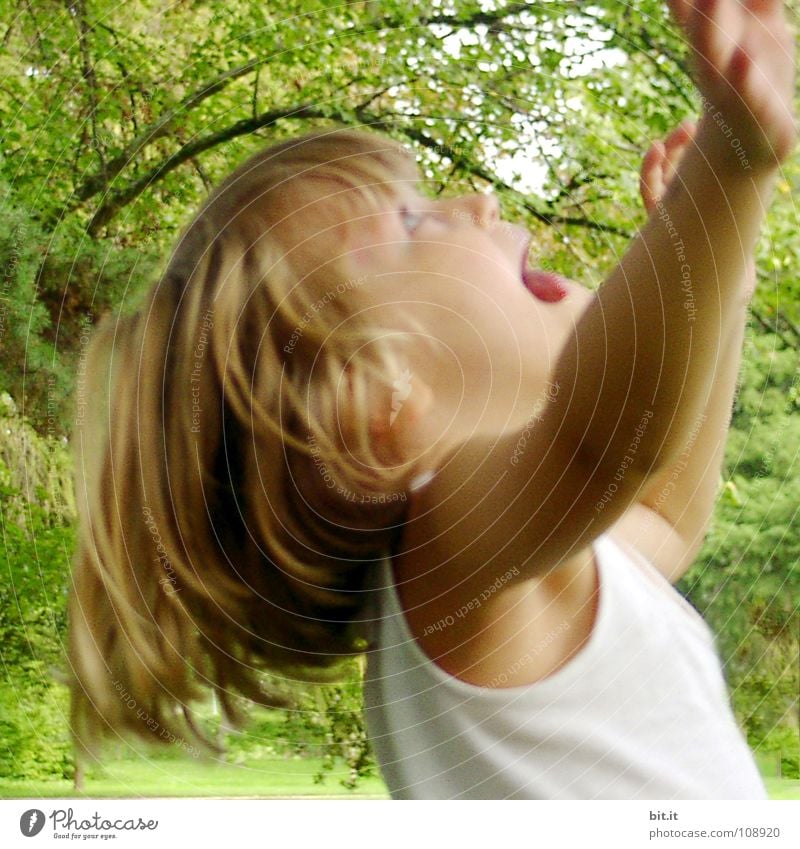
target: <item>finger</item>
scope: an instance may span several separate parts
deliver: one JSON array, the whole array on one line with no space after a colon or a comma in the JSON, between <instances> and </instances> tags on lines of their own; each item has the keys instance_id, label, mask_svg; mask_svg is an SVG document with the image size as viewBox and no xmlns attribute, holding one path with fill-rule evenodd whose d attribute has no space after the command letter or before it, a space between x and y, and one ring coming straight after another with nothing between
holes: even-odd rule
<instances>
[{"instance_id":1,"label":"finger","mask_svg":"<svg viewBox=\"0 0 800 849\"><path fill-rule=\"evenodd\" d=\"M648 213L652 212L664 192L663 171L663 164L665 157L665 151L664 144L659 141L653 144L644 156L640 173L640 194L645 208Z\"/></svg>"},{"instance_id":2,"label":"finger","mask_svg":"<svg viewBox=\"0 0 800 849\"><path fill-rule=\"evenodd\" d=\"M743 19L745 14L738 0L696 0L687 23L687 30L702 71L718 77L724 76L731 58L740 40L743 28Z\"/></svg>"},{"instance_id":3,"label":"finger","mask_svg":"<svg viewBox=\"0 0 800 849\"><path fill-rule=\"evenodd\" d=\"M728 77L731 86L738 94L742 101L753 100L755 92L751 91L754 77L764 77L763 72L753 62L747 43L743 43L737 47L732 56L729 64ZM763 80L763 88L768 90L770 86L769 80Z\"/></svg>"},{"instance_id":4,"label":"finger","mask_svg":"<svg viewBox=\"0 0 800 849\"><path fill-rule=\"evenodd\" d=\"M665 159L663 167L664 173L663 177L665 184L669 183L672 179L691 139L696 129L694 122L688 120L683 122L671 132L665 141Z\"/></svg>"},{"instance_id":5,"label":"finger","mask_svg":"<svg viewBox=\"0 0 800 849\"><path fill-rule=\"evenodd\" d=\"M785 9L785 0L744 0L745 7L751 12L755 14L771 13L776 11L782 14Z\"/></svg>"},{"instance_id":6,"label":"finger","mask_svg":"<svg viewBox=\"0 0 800 849\"><path fill-rule=\"evenodd\" d=\"M695 134L697 129L697 125L695 121L691 119L684 119L670 134L666 141L667 147L677 144L686 144Z\"/></svg>"},{"instance_id":7,"label":"finger","mask_svg":"<svg viewBox=\"0 0 800 849\"><path fill-rule=\"evenodd\" d=\"M686 0L668 0L668 5L673 17L680 26L685 26L689 16L691 3Z\"/></svg>"}]
</instances>

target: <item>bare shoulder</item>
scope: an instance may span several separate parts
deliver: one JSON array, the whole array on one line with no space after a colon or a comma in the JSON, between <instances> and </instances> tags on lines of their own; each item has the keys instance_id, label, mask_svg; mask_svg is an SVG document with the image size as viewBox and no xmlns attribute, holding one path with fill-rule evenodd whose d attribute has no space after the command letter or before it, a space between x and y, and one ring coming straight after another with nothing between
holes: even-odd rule
<instances>
[{"instance_id":1,"label":"bare shoulder","mask_svg":"<svg viewBox=\"0 0 800 849\"><path fill-rule=\"evenodd\" d=\"M397 595L411 634L427 657L445 672L470 684L486 687L526 686L548 677L569 661L589 640L596 618L599 594L598 573L592 547L575 553L557 568L541 575L526 574L515 559L513 546L503 556L480 543L481 520L473 518L471 525L478 544L457 549L449 543L464 536L452 536L429 517L435 506L436 489L432 487L413 497L401 544L392 561Z\"/></svg>"},{"instance_id":2,"label":"bare shoulder","mask_svg":"<svg viewBox=\"0 0 800 849\"><path fill-rule=\"evenodd\" d=\"M610 535L625 549L631 549L637 552L647 560L671 583L677 582L692 565L702 544L702 536L696 539L688 540L666 519L644 504L637 503L630 506L609 530Z\"/></svg>"},{"instance_id":3,"label":"bare shoulder","mask_svg":"<svg viewBox=\"0 0 800 849\"><path fill-rule=\"evenodd\" d=\"M594 546L576 553L557 568L535 577L526 576L510 561L486 569L486 563L455 552L446 553L446 533L433 543L419 519L425 512L425 498L414 499L403 543L392 564L397 594L410 632L426 656L446 673L475 686L505 687L529 685L549 677L575 657L587 643L596 624L601 590ZM668 522L646 507L634 505L608 533L624 551L641 553L667 579L675 576L687 558L687 546ZM486 561L494 562L487 551Z\"/></svg>"},{"instance_id":4,"label":"bare shoulder","mask_svg":"<svg viewBox=\"0 0 800 849\"><path fill-rule=\"evenodd\" d=\"M614 484L614 498L601 500L614 473L598 467L552 432L552 420L544 416L533 429L495 434L476 433L441 458L435 475L425 488L414 494L406 532L423 547L427 561L451 564L464 581L480 585L492 582L510 567L516 567L523 577L535 579L586 555L595 539L611 527L630 504L636 489L636 474L629 469L622 484Z\"/></svg>"},{"instance_id":5,"label":"bare shoulder","mask_svg":"<svg viewBox=\"0 0 800 849\"><path fill-rule=\"evenodd\" d=\"M407 557L394 568L398 596L409 631L428 659L448 674L465 682L482 687L509 687L533 684L553 674L577 654L590 638L597 616L599 593L595 567L584 568L578 562L535 584L529 581L513 584L513 570L507 570L508 584L502 585L503 575L475 595L432 591L432 584L413 580L412 575L419 570L419 561Z\"/></svg>"}]
</instances>

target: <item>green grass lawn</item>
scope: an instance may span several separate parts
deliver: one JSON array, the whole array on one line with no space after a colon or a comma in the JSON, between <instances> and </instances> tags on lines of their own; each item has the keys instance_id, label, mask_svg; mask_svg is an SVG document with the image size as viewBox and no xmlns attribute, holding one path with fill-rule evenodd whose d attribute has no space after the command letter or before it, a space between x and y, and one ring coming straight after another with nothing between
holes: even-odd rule
<instances>
[{"instance_id":1,"label":"green grass lawn","mask_svg":"<svg viewBox=\"0 0 800 849\"><path fill-rule=\"evenodd\" d=\"M353 798L389 798L381 778L375 777L363 780L355 791L348 791L338 782L346 773L344 767L326 776L324 783L314 784L313 778L322 763L317 759L258 759L236 764L161 756L147 759L131 757L108 761L102 768L96 768L87 774L84 794L74 794L71 782L64 780L25 782L0 781L0 798L81 798L162 797L288 797L295 796ZM765 774L765 782L771 799L800 799L800 780L779 778Z\"/></svg>"},{"instance_id":2,"label":"green grass lawn","mask_svg":"<svg viewBox=\"0 0 800 849\"><path fill-rule=\"evenodd\" d=\"M778 800L800 800L800 780L796 779L784 779L765 777L764 779L770 798Z\"/></svg>"},{"instance_id":3,"label":"green grass lawn","mask_svg":"<svg viewBox=\"0 0 800 849\"><path fill-rule=\"evenodd\" d=\"M334 796L344 798L389 797L381 778L369 778L361 781L356 791L349 791L338 782L347 774L344 768L327 774L323 783L316 784L312 781L321 764L320 759L262 759L235 764L160 757L147 760L122 759L108 762L102 769L92 769L86 776L84 794L75 794L71 781L63 780L28 782L8 782L0 780L0 798L70 798L171 797L211 797Z\"/></svg>"},{"instance_id":4,"label":"green grass lawn","mask_svg":"<svg viewBox=\"0 0 800 849\"><path fill-rule=\"evenodd\" d=\"M779 767L774 753L770 754L755 751L754 756L763 778L770 798L778 800L800 800L800 779L776 778Z\"/></svg>"}]
</instances>

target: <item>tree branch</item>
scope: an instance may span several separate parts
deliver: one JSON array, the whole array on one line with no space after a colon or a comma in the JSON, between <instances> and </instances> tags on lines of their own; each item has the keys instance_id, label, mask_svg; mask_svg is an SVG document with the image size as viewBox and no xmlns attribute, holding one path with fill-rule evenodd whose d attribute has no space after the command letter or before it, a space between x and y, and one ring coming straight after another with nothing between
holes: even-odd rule
<instances>
[{"instance_id":1,"label":"tree branch","mask_svg":"<svg viewBox=\"0 0 800 849\"><path fill-rule=\"evenodd\" d=\"M90 221L87 229L90 235L96 235L99 229L111 221L119 211L136 199L148 188L187 161L191 160L199 154L242 135L246 135L284 119L307 119L332 117L307 104L301 104L283 109L272 110L255 117L242 120L224 129L186 144L168 158L122 190L109 193Z\"/></svg>"},{"instance_id":2,"label":"tree branch","mask_svg":"<svg viewBox=\"0 0 800 849\"><path fill-rule=\"evenodd\" d=\"M769 322L757 308L752 305L750 307L750 313L763 328L770 333L778 337L788 349L796 350L797 344L797 340L792 340L788 338L778 326L778 319L783 317L776 313L774 318L774 322Z\"/></svg>"},{"instance_id":3,"label":"tree branch","mask_svg":"<svg viewBox=\"0 0 800 849\"><path fill-rule=\"evenodd\" d=\"M258 60L224 72L201 86L182 100L174 107L168 110L138 135L112 160L106 165L106 175L109 180L117 176L146 145L167 134L173 122L182 114L196 107L209 97L219 92L232 81L254 70L263 60ZM103 174L94 174L72 193L75 201L71 208L79 205L103 190L106 184Z\"/></svg>"},{"instance_id":4,"label":"tree branch","mask_svg":"<svg viewBox=\"0 0 800 849\"><path fill-rule=\"evenodd\" d=\"M107 185L108 179L105 158L98 131L97 118L98 99L97 94L97 80L89 49L88 40L90 29L86 22L85 4L82 0L73 4L67 0L67 8L75 10L79 47L82 64L82 76L88 85L89 105L89 115L92 138L92 144L99 159L100 169L97 177L103 187Z\"/></svg>"}]
</instances>

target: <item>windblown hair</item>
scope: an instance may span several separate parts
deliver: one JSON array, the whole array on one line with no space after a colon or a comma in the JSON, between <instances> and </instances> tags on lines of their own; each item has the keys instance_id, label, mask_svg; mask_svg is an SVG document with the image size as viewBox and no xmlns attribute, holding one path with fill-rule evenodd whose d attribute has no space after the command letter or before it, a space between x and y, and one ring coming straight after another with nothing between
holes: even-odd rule
<instances>
[{"instance_id":1,"label":"windblown hair","mask_svg":"<svg viewBox=\"0 0 800 849\"><path fill-rule=\"evenodd\" d=\"M364 650L358 621L368 569L389 550L402 523L408 469L395 458L379 455L371 438L367 411L371 399L391 396L392 381L402 369L402 335L379 326L362 299L363 281L349 277L342 253L342 226L353 225L418 176L412 157L388 138L333 128L279 144L249 159L218 187L183 234L164 273L135 314L102 320L87 350L84 416L73 434L80 526L69 609L72 727L80 752L93 751L103 735L130 732L157 742L191 737L207 742L192 718L191 704L214 689L230 722L240 721L242 698L279 707L293 703L289 691L268 679L330 680L339 662Z\"/></svg>"}]
</instances>

